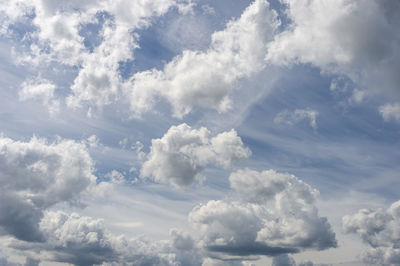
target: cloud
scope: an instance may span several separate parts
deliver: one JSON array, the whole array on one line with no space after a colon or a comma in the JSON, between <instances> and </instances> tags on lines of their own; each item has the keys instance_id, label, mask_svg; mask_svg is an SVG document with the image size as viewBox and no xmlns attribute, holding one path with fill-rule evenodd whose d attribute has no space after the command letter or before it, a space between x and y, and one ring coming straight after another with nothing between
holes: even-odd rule
<instances>
[{"instance_id":1,"label":"cloud","mask_svg":"<svg viewBox=\"0 0 400 266\"><path fill-rule=\"evenodd\" d=\"M292 125L300 122L303 120L309 120L309 123L311 127L315 130L317 127L317 121L318 111L311 109L297 109L292 112L288 110L285 110L280 112L275 116L274 121L277 124L285 124Z\"/></svg>"},{"instance_id":2,"label":"cloud","mask_svg":"<svg viewBox=\"0 0 400 266\"><path fill-rule=\"evenodd\" d=\"M327 219L318 215L318 210L314 205L318 192L291 174L283 174L270 170L259 172L253 170L245 169L232 173L230 177L230 186L236 191L231 198L210 201L206 204L195 207L189 215L189 221L195 228L199 229L203 236L204 247L210 252L228 255L243 257L251 255L264 255L275 256L281 254L300 252L305 249L311 249L322 250L337 246L335 236Z\"/></svg>"},{"instance_id":3,"label":"cloud","mask_svg":"<svg viewBox=\"0 0 400 266\"><path fill-rule=\"evenodd\" d=\"M56 66L62 69L75 68L78 72L70 88L72 93L65 99L68 106L73 108L80 107L84 102L100 107L118 101L123 83L119 69L120 63L133 60L133 50L138 48L136 30L149 26L152 17L164 15L170 8L175 7L181 12L189 12L192 4L184 0L130 1L123 0L113 1L104 0L96 1L91 0L58 2L36 0L29 3L19 0L1 1L0 6L3 23L0 34L9 34L13 31L19 31L11 28L24 18L29 27L22 29L18 33L26 43L26 47L21 46L17 53L17 62L30 64L34 66ZM90 39L90 33L96 36L96 42ZM89 31L88 24L97 30Z\"/></svg>"},{"instance_id":4,"label":"cloud","mask_svg":"<svg viewBox=\"0 0 400 266\"><path fill-rule=\"evenodd\" d=\"M126 180L124 174L114 169L115 170L113 170L105 175L105 178L109 179L111 183L116 184L120 184L118 185L125 184L126 182Z\"/></svg>"},{"instance_id":5,"label":"cloud","mask_svg":"<svg viewBox=\"0 0 400 266\"><path fill-rule=\"evenodd\" d=\"M230 102L229 95L235 87L235 82L242 78L247 78L262 70L265 65L264 58L266 54L266 42L270 41L279 23L276 12L270 10L268 2L261 0L256 0L243 12L240 18L230 21L224 30L216 32L212 35L210 48L204 52L186 50L165 65L163 70L154 69L143 72L136 73L131 79L132 86L126 86L126 93L130 98L131 109L133 113L140 114L151 109L155 102L155 96L160 95L172 105L174 116L180 118L187 114L196 106L213 109L223 112L230 109Z\"/></svg>"},{"instance_id":6,"label":"cloud","mask_svg":"<svg viewBox=\"0 0 400 266\"><path fill-rule=\"evenodd\" d=\"M76 213L67 213L60 211L46 211L40 222L40 231L43 236L43 242L28 242L18 241L9 246L20 251L20 255L25 255L29 259L41 262L62 262L77 265L143 265L167 265L175 266L179 265L198 266L202 265L203 257L201 251L196 245L191 236L186 233L176 229L172 229L170 233L171 240L150 242L144 239L128 239L121 235L116 235L112 233L106 228L103 220L79 215Z\"/></svg>"},{"instance_id":7,"label":"cloud","mask_svg":"<svg viewBox=\"0 0 400 266\"><path fill-rule=\"evenodd\" d=\"M314 0L310 1L282 0L286 7L286 14L291 22L284 31L276 35L274 41L268 44L268 54L266 58L271 63L281 65L290 65L298 63L311 64L322 69L322 72L346 75L363 88L372 89L398 95L400 82L397 72L399 68L400 48L399 44L400 34L398 30L400 23L400 4L395 1L366 1L356 0L322 1Z\"/></svg>"},{"instance_id":8,"label":"cloud","mask_svg":"<svg viewBox=\"0 0 400 266\"><path fill-rule=\"evenodd\" d=\"M400 121L400 102L396 102L398 103L386 104L384 105L379 108L379 111L383 118L386 122L393 120L394 121Z\"/></svg>"},{"instance_id":9,"label":"cloud","mask_svg":"<svg viewBox=\"0 0 400 266\"><path fill-rule=\"evenodd\" d=\"M156 181L165 183L169 183L177 187L185 187L190 185L196 180L200 180L203 178L201 174L204 167L209 164L218 165L228 168L235 162L249 157L251 153L249 149L244 147L243 143L235 130L221 133L213 137L208 129L203 127L199 129L193 129L185 123L177 126L172 126L162 138L158 139L153 139L151 149L147 159L144 163L141 170L141 177L151 177Z\"/></svg>"},{"instance_id":10,"label":"cloud","mask_svg":"<svg viewBox=\"0 0 400 266\"><path fill-rule=\"evenodd\" d=\"M53 252L53 260L60 262L65 262L72 263L76 265L86 265L99 264L106 260L115 260L113 244L119 243L118 238L113 236L105 230L103 221L99 219L93 219L89 217L83 217L73 213L70 215L59 211L57 212L47 212L40 224L40 228L46 238L46 249L60 252Z\"/></svg>"},{"instance_id":11,"label":"cloud","mask_svg":"<svg viewBox=\"0 0 400 266\"><path fill-rule=\"evenodd\" d=\"M400 263L400 249L399 244L400 238L400 234L399 230L400 226L400 201L395 202L386 210L381 208L376 210L361 209L355 215L347 215L342 218L342 227L344 232L356 234L360 236L362 240L370 246L361 256L364 263L372 265L394 265Z\"/></svg>"},{"instance_id":12,"label":"cloud","mask_svg":"<svg viewBox=\"0 0 400 266\"><path fill-rule=\"evenodd\" d=\"M42 236L38 228L38 224L43 215L43 211L53 205L61 202L78 203L80 194L95 183L96 178L93 174L94 169L93 162L84 144L69 140L60 139L53 143L48 143L43 139L33 138L28 142L15 141L5 137L0 137L0 192L2 200L0 202L0 229L6 233L27 241L42 241Z\"/></svg>"},{"instance_id":13,"label":"cloud","mask_svg":"<svg viewBox=\"0 0 400 266\"><path fill-rule=\"evenodd\" d=\"M49 108L49 112L52 114L58 112L60 103L59 100L55 100L54 94L56 87L54 83L48 80L40 78L27 80L22 83L22 88L19 92L19 96L20 100L25 101L31 99L41 100L43 105Z\"/></svg>"},{"instance_id":14,"label":"cloud","mask_svg":"<svg viewBox=\"0 0 400 266\"><path fill-rule=\"evenodd\" d=\"M274 257L272 262L272 266L296 266L296 262L289 256L287 254L283 254L283 255L276 256Z\"/></svg>"}]
</instances>

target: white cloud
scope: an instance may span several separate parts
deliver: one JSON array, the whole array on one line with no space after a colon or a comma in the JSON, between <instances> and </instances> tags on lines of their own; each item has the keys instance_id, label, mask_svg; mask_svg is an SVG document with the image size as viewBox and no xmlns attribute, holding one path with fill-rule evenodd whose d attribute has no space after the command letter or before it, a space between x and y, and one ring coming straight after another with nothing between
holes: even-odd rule
<instances>
[{"instance_id":1,"label":"white cloud","mask_svg":"<svg viewBox=\"0 0 400 266\"><path fill-rule=\"evenodd\" d=\"M42 216L42 211L57 203L62 202L78 203L80 194L90 186L95 185L96 178L93 174L94 169L92 160L89 155L85 145L69 140L60 139L53 143L48 143L43 139L33 138L28 142L15 141L1 136L0 141L0 192L2 200L0 202L0 229L21 239L32 240L42 240L41 234L38 230L38 223Z\"/></svg>"},{"instance_id":2,"label":"white cloud","mask_svg":"<svg viewBox=\"0 0 400 266\"><path fill-rule=\"evenodd\" d=\"M247 169L230 174L230 185L235 191L234 197L215 201L210 201L193 209L189 216L189 220L203 235L204 247L215 256L222 254L241 258L252 255L262 255L275 256L280 254L295 253L305 249L312 249L321 250L336 246L335 235L326 219L318 216L318 210L314 205L318 192L294 176L287 174L281 174L271 170L260 172Z\"/></svg>"},{"instance_id":3,"label":"white cloud","mask_svg":"<svg viewBox=\"0 0 400 266\"><path fill-rule=\"evenodd\" d=\"M171 7L177 7L180 12L189 12L193 4L189 1L182 0L132 1L121 0L115 1L104 0L98 1L89 0L60 2L36 0L29 3L18 0L13 0L11 4L7 1L0 2L4 23L0 33L6 34L10 26L16 23L20 18L29 14L34 14L31 22L36 28L31 32L26 32L24 38L30 40L29 48L23 53L18 55L17 62L33 64L35 66L49 65L55 63L60 65L78 68L78 73L71 87L72 92L66 101L69 107L78 107L85 102L100 107L118 101L121 87L123 83L119 70L119 63L133 59L133 50L138 47L137 36L134 31L149 25L152 17L164 15ZM92 50L85 46L85 38L80 31L88 23L96 24L100 29L98 36L99 42ZM104 24L100 22L97 15L106 13Z\"/></svg>"},{"instance_id":4,"label":"white cloud","mask_svg":"<svg viewBox=\"0 0 400 266\"><path fill-rule=\"evenodd\" d=\"M355 215L347 215L342 218L342 225L344 233L353 233L359 235L363 241L370 246L361 256L364 263L372 265L395 265L400 263L400 249L398 244L400 240L400 201L395 202L386 210L381 208L376 210L361 209Z\"/></svg>"},{"instance_id":5,"label":"white cloud","mask_svg":"<svg viewBox=\"0 0 400 266\"><path fill-rule=\"evenodd\" d=\"M229 94L235 87L234 82L242 78L250 77L264 68L264 58L266 54L266 42L272 39L274 32L279 24L276 13L269 9L269 4L263 0L255 0L243 13L240 18L229 22L224 30L213 33L210 48L204 52L186 50L166 65L162 71L155 69L135 74L131 80L132 86L126 86L126 93L130 98L132 112L139 114L152 108L155 95L161 95L169 101L173 108L173 116L181 117L190 112L194 106L214 109L223 112L230 108Z\"/></svg>"},{"instance_id":6,"label":"white cloud","mask_svg":"<svg viewBox=\"0 0 400 266\"><path fill-rule=\"evenodd\" d=\"M250 150L243 145L235 130L224 132L212 137L210 131L203 127L199 129L193 129L184 123L178 126L172 126L162 138L158 139L153 139L151 149L147 161L142 165L141 174L142 177L153 177L155 181L172 184L177 187L185 187L191 185L196 179L201 181L202 177L201 173L204 167L209 164L219 165L223 167L228 168L236 161L250 157Z\"/></svg>"},{"instance_id":7,"label":"white cloud","mask_svg":"<svg viewBox=\"0 0 400 266\"><path fill-rule=\"evenodd\" d=\"M20 100L25 101L31 99L40 100L44 106L48 107L50 114L54 114L58 112L60 103L59 100L55 99L54 93L57 86L52 82L48 80L40 78L35 79L30 79L25 81L21 84L22 88L19 92L19 96Z\"/></svg>"},{"instance_id":8,"label":"white cloud","mask_svg":"<svg viewBox=\"0 0 400 266\"><path fill-rule=\"evenodd\" d=\"M289 65L295 63L310 63L320 68L325 72L347 75L362 87L398 94L398 89L400 82L397 72L400 60L400 34L398 30L400 23L400 4L396 1L378 1L346 0L330 1L282 0L287 6L286 13L292 22L283 32L277 35L274 41L270 43L267 58L269 62L281 65Z\"/></svg>"},{"instance_id":9,"label":"white cloud","mask_svg":"<svg viewBox=\"0 0 400 266\"><path fill-rule=\"evenodd\" d=\"M282 111L275 116L274 121L277 124L285 124L292 125L300 122L303 120L309 120L309 123L311 127L315 130L317 127L317 121L318 111L312 109L306 108L308 109L297 109L292 112L288 110L286 110Z\"/></svg>"},{"instance_id":10,"label":"white cloud","mask_svg":"<svg viewBox=\"0 0 400 266\"><path fill-rule=\"evenodd\" d=\"M389 104L389 103L384 105L379 108L379 111L385 121L389 121L392 120L396 121L400 121L400 102L396 102L398 103Z\"/></svg>"}]
</instances>

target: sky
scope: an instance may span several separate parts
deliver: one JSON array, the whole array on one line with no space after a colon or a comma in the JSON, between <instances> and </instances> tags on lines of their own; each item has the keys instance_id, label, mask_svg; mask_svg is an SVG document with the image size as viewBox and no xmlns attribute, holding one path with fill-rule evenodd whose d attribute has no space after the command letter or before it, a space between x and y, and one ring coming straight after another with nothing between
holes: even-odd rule
<instances>
[{"instance_id":1,"label":"sky","mask_svg":"<svg viewBox=\"0 0 400 266\"><path fill-rule=\"evenodd\" d=\"M400 265L400 260L400 162L400 2L389 0L136 0L80 0L62 1L40 0L0 0L0 265L104 265L242 266L259 265L287 266L338 265Z\"/></svg>"}]
</instances>

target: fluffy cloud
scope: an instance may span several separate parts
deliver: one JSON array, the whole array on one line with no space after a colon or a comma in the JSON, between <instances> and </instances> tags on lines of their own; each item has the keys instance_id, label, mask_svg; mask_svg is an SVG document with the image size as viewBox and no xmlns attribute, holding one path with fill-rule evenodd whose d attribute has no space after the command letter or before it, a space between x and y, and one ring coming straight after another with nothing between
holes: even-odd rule
<instances>
[{"instance_id":1,"label":"fluffy cloud","mask_svg":"<svg viewBox=\"0 0 400 266\"><path fill-rule=\"evenodd\" d=\"M170 183L175 186L180 187L188 186L193 183L195 179L202 180L201 172L206 165L211 164L216 164L227 168L231 166L233 162L250 157L250 150L244 146L240 138L237 134L235 130L224 132L212 137L210 131L203 127L199 129L193 129L184 123L178 126L172 126L162 138L158 139L153 139L150 153L141 170L141 177L153 177L155 181Z\"/></svg>"},{"instance_id":2,"label":"fluffy cloud","mask_svg":"<svg viewBox=\"0 0 400 266\"><path fill-rule=\"evenodd\" d=\"M371 247L361 255L364 263L374 265L395 265L400 264L400 249L399 245L400 237L400 201L396 201L387 209L379 209L375 210L361 209L356 214L344 216L342 220L342 225L344 233L353 233L359 235L364 242L368 244Z\"/></svg>"},{"instance_id":3,"label":"fluffy cloud","mask_svg":"<svg viewBox=\"0 0 400 266\"><path fill-rule=\"evenodd\" d=\"M235 197L223 200L210 201L193 209L189 216L189 221L202 232L203 236L204 247L215 256L222 255L228 255L241 258L251 255L262 255L275 256L280 254L295 253L305 249L312 249L321 250L337 246L335 236L326 218L319 217L317 209L314 205L318 192L294 176L289 174L278 173L272 170L260 172L247 169L230 174L230 185L236 191Z\"/></svg>"},{"instance_id":4,"label":"fluffy cloud","mask_svg":"<svg viewBox=\"0 0 400 266\"><path fill-rule=\"evenodd\" d=\"M24 240L42 240L42 236L38 228L38 224L43 215L43 210L59 202L77 203L79 199L79 194L95 183L96 178L93 174L93 162L84 144L68 140L59 139L56 143L48 143L42 139L33 138L28 142L15 141L1 136L0 141L0 192L1 197L0 206L0 228L3 232Z\"/></svg>"},{"instance_id":5,"label":"fluffy cloud","mask_svg":"<svg viewBox=\"0 0 400 266\"><path fill-rule=\"evenodd\" d=\"M196 266L200 266L203 260L203 256L200 249L195 244L193 239L186 233L176 229L170 230L171 240L150 242L144 239L128 239L121 235L114 235L106 228L102 219L96 219L85 216L81 216L75 213L68 214L60 211L47 211L41 219L39 229L43 236L43 242L31 242L31 243L20 241L15 242L9 246L20 251L20 255L26 255L28 260L33 260L37 262L62 262L77 265L145 265L176 266L181 265Z\"/></svg>"},{"instance_id":6,"label":"fluffy cloud","mask_svg":"<svg viewBox=\"0 0 400 266\"><path fill-rule=\"evenodd\" d=\"M336 73L346 75L364 87L398 94L400 82L398 72L400 59L399 47L400 34L398 30L400 23L400 4L396 1L377 1L347 0L331 1L281 0L287 7L286 13L291 22L287 29L276 36L275 40L269 44L267 60L275 64L284 65L295 63L311 63L326 72Z\"/></svg>"},{"instance_id":7,"label":"fluffy cloud","mask_svg":"<svg viewBox=\"0 0 400 266\"><path fill-rule=\"evenodd\" d=\"M296 110L292 112L288 110L280 111L282 112L278 113L274 119L275 124L285 124L292 125L299 122L303 120L309 120L309 123L312 128L315 129L317 128L317 121L318 111L310 109L296 109Z\"/></svg>"},{"instance_id":8,"label":"fluffy cloud","mask_svg":"<svg viewBox=\"0 0 400 266\"><path fill-rule=\"evenodd\" d=\"M71 87L72 94L66 99L69 107L79 107L85 101L100 107L118 100L121 87L123 83L119 69L120 63L133 59L133 50L138 47L137 36L134 31L149 25L152 17L164 14L172 7L176 7L182 12L189 12L191 3L184 0L130 1L123 0L115 1L104 0L98 1L87 0L81 1L54 2L45 0L37 0L29 2L18 0L0 1L0 18L3 23L0 34L8 34L16 23L24 18L26 23L34 26L23 32L25 40L29 40L28 49L18 56L18 61L35 65L49 65L54 63L64 66L78 68L78 73ZM83 30L89 25L96 29L94 33L96 40L92 40Z\"/></svg>"},{"instance_id":9,"label":"fluffy cloud","mask_svg":"<svg viewBox=\"0 0 400 266\"><path fill-rule=\"evenodd\" d=\"M392 120L396 121L400 121L400 103L398 102L396 103L390 104L386 104L380 107L379 110L380 113L385 121L389 121Z\"/></svg>"},{"instance_id":10,"label":"fluffy cloud","mask_svg":"<svg viewBox=\"0 0 400 266\"><path fill-rule=\"evenodd\" d=\"M132 112L139 114L150 109L154 103L154 95L161 95L171 103L174 116L181 117L188 113L195 106L214 109L223 112L230 108L229 94L234 89L234 82L242 78L249 77L263 69L265 63L264 58L267 52L266 43L272 39L275 31L279 24L276 13L269 9L269 4L264 0L255 0L243 13L240 18L229 22L223 31L216 32L212 35L211 46L207 51L203 52L187 50L167 64L162 71L154 69L149 71L137 73L131 78L132 86L127 87L127 94L130 95Z\"/></svg>"}]
</instances>

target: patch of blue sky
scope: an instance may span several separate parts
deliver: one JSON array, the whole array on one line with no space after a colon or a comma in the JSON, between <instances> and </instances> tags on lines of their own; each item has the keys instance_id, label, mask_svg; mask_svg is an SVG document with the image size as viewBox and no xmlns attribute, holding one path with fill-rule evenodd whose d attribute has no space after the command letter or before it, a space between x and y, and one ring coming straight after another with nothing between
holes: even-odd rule
<instances>
[{"instance_id":1,"label":"patch of blue sky","mask_svg":"<svg viewBox=\"0 0 400 266\"><path fill-rule=\"evenodd\" d=\"M353 103L347 106L339 105L336 98L329 89L332 77L320 74L318 70L305 66L298 66L289 71L287 75L276 84L276 88L261 101L254 105L243 120L243 124L237 128L244 142L253 152L250 165L259 168L271 168L297 175L312 185L320 189L326 197L335 192L334 188L341 189L358 189L373 192L366 184L372 179L378 179L382 173L392 177L391 182L398 183L392 175L400 170L398 163L400 143L398 137L399 128L397 124L387 125L379 114L378 109L381 99L367 99L365 103ZM290 125L273 123L275 116L283 110L306 109L306 107L318 111L317 122L317 127L314 131L306 119ZM390 185L385 189L375 191L383 195L392 189Z\"/></svg>"}]
</instances>

